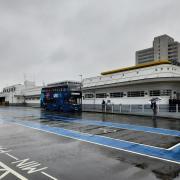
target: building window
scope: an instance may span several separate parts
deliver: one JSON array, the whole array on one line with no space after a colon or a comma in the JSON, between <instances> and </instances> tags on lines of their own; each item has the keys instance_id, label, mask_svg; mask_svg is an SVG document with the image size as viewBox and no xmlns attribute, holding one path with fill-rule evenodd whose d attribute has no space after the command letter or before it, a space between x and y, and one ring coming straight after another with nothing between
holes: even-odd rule
<instances>
[{"instance_id":1,"label":"building window","mask_svg":"<svg viewBox=\"0 0 180 180\"><path fill-rule=\"evenodd\" d=\"M96 93L96 98L106 98L107 96L107 94L105 93L98 93L97 95Z\"/></svg>"},{"instance_id":2,"label":"building window","mask_svg":"<svg viewBox=\"0 0 180 180\"><path fill-rule=\"evenodd\" d=\"M161 90L161 96L171 96L172 92L172 90Z\"/></svg>"},{"instance_id":3,"label":"building window","mask_svg":"<svg viewBox=\"0 0 180 180\"><path fill-rule=\"evenodd\" d=\"M94 98L94 94L85 94L85 98Z\"/></svg>"},{"instance_id":4,"label":"building window","mask_svg":"<svg viewBox=\"0 0 180 180\"><path fill-rule=\"evenodd\" d=\"M113 98L123 97L123 92L113 92L115 93L110 93L110 97Z\"/></svg>"},{"instance_id":5,"label":"building window","mask_svg":"<svg viewBox=\"0 0 180 180\"><path fill-rule=\"evenodd\" d=\"M127 94L128 97L144 97L145 94L144 91L129 91Z\"/></svg>"},{"instance_id":6,"label":"building window","mask_svg":"<svg viewBox=\"0 0 180 180\"><path fill-rule=\"evenodd\" d=\"M150 96L171 96L172 90L150 90L150 94L149 92Z\"/></svg>"},{"instance_id":7,"label":"building window","mask_svg":"<svg viewBox=\"0 0 180 180\"><path fill-rule=\"evenodd\" d=\"M160 90L150 90L150 94L149 92L150 96L160 96Z\"/></svg>"}]
</instances>

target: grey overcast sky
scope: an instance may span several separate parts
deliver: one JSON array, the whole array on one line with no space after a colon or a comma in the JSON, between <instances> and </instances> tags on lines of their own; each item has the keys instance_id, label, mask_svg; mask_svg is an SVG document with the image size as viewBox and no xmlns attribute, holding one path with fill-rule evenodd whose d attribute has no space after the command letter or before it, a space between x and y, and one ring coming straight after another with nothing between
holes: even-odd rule
<instances>
[{"instance_id":1,"label":"grey overcast sky","mask_svg":"<svg viewBox=\"0 0 180 180\"><path fill-rule=\"evenodd\" d=\"M37 84L41 85L43 80L46 83L59 81L68 79L73 80L80 80L80 73L85 77L96 76L102 71L136 64L135 63L135 51L141 49L152 46L153 37L163 34L167 34L175 38L175 40L180 41L180 0L158 0L154 1L144 0L0 0L0 88L9 85L23 82L23 74L25 73L27 79L32 80L34 75Z\"/></svg>"}]
</instances>

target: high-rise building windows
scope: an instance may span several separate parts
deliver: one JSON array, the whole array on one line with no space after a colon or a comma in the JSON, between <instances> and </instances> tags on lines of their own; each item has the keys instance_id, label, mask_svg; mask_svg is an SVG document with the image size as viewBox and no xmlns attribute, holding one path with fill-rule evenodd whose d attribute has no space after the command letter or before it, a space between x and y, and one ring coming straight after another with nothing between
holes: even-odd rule
<instances>
[{"instance_id":1,"label":"high-rise building windows","mask_svg":"<svg viewBox=\"0 0 180 180\"><path fill-rule=\"evenodd\" d=\"M163 35L161 36L155 37L153 43L153 47L141 50L136 52L136 64L142 64L142 63L154 61L159 60L167 60L172 61L172 63L176 65L180 65L180 43L176 41L174 41L174 39L167 35ZM170 56L171 55L173 56Z\"/></svg>"}]
</instances>

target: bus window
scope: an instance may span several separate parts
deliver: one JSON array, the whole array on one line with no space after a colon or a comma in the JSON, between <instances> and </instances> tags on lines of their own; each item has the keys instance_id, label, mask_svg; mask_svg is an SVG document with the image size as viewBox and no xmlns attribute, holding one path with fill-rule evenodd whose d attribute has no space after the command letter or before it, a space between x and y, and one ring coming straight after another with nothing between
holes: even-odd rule
<instances>
[{"instance_id":1,"label":"bus window","mask_svg":"<svg viewBox=\"0 0 180 180\"><path fill-rule=\"evenodd\" d=\"M77 104L77 99L73 97L72 96L69 100L69 103L72 104Z\"/></svg>"},{"instance_id":2,"label":"bus window","mask_svg":"<svg viewBox=\"0 0 180 180\"><path fill-rule=\"evenodd\" d=\"M81 98L77 98L77 104L81 104Z\"/></svg>"}]
</instances>

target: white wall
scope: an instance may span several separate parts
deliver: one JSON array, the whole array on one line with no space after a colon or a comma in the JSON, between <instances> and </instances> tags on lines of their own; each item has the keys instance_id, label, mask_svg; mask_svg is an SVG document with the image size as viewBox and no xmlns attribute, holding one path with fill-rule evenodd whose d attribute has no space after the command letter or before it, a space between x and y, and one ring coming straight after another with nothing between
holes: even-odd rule
<instances>
[{"instance_id":1,"label":"white wall","mask_svg":"<svg viewBox=\"0 0 180 180\"><path fill-rule=\"evenodd\" d=\"M143 79L147 79L163 77L180 77L180 67L178 66L173 65L169 64L164 64L166 65L158 65L150 67L144 68L128 71L117 73L112 74L108 75L98 76L90 78L87 78L83 80L83 88L91 87L95 86L104 85L108 84L125 82L139 80Z\"/></svg>"},{"instance_id":2,"label":"white wall","mask_svg":"<svg viewBox=\"0 0 180 180\"><path fill-rule=\"evenodd\" d=\"M146 96L148 97L132 97L134 98L129 97L117 98L102 98L88 99L83 99L82 103L85 104L101 104L103 100L104 99L106 102L107 104L107 100L110 100L112 104L148 104L150 103L149 100L154 97L152 97ZM162 101L159 101L159 104L169 104L169 96L161 96Z\"/></svg>"},{"instance_id":3,"label":"white wall","mask_svg":"<svg viewBox=\"0 0 180 180\"><path fill-rule=\"evenodd\" d=\"M41 91L42 86L35 86L35 84L34 82L26 81L25 80L24 85L20 84L15 85L6 87L3 89L8 89L15 88L15 91L6 92L2 92L0 95L1 97L5 97L5 101L8 102L10 103L8 104L20 104L25 103L36 104L40 104L40 99L35 99L33 97L40 97ZM34 99L29 100L26 100L26 97L31 97Z\"/></svg>"},{"instance_id":4,"label":"white wall","mask_svg":"<svg viewBox=\"0 0 180 180\"><path fill-rule=\"evenodd\" d=\"M90 90L83 90L83 97L87 92L87 94L90 93L94 94L94 98L96 93L105 93L109 94L111 92L122 92L127 95L127 92L130 91L144 91L148 94L143 97L129 97L125 96L121 98L109 98L111 97L105 98L95 98L83 99L82 102L84 104L101 104L103 99L107 102L108 98L113 104L148 104L150 99L154 97L153 96L149 96L149 91L152 90L172 90L172 97L174 96L174 92L180 92L180 83L166 82L157 83L153 82L155 83L149 83L130 85L122 86L110 87L112 88L107 87L98 89L93 88ZM158 103L163 104L168 104L170 96L160 96L160 97L162 100Z\"/></svg>"}]
</instances>

